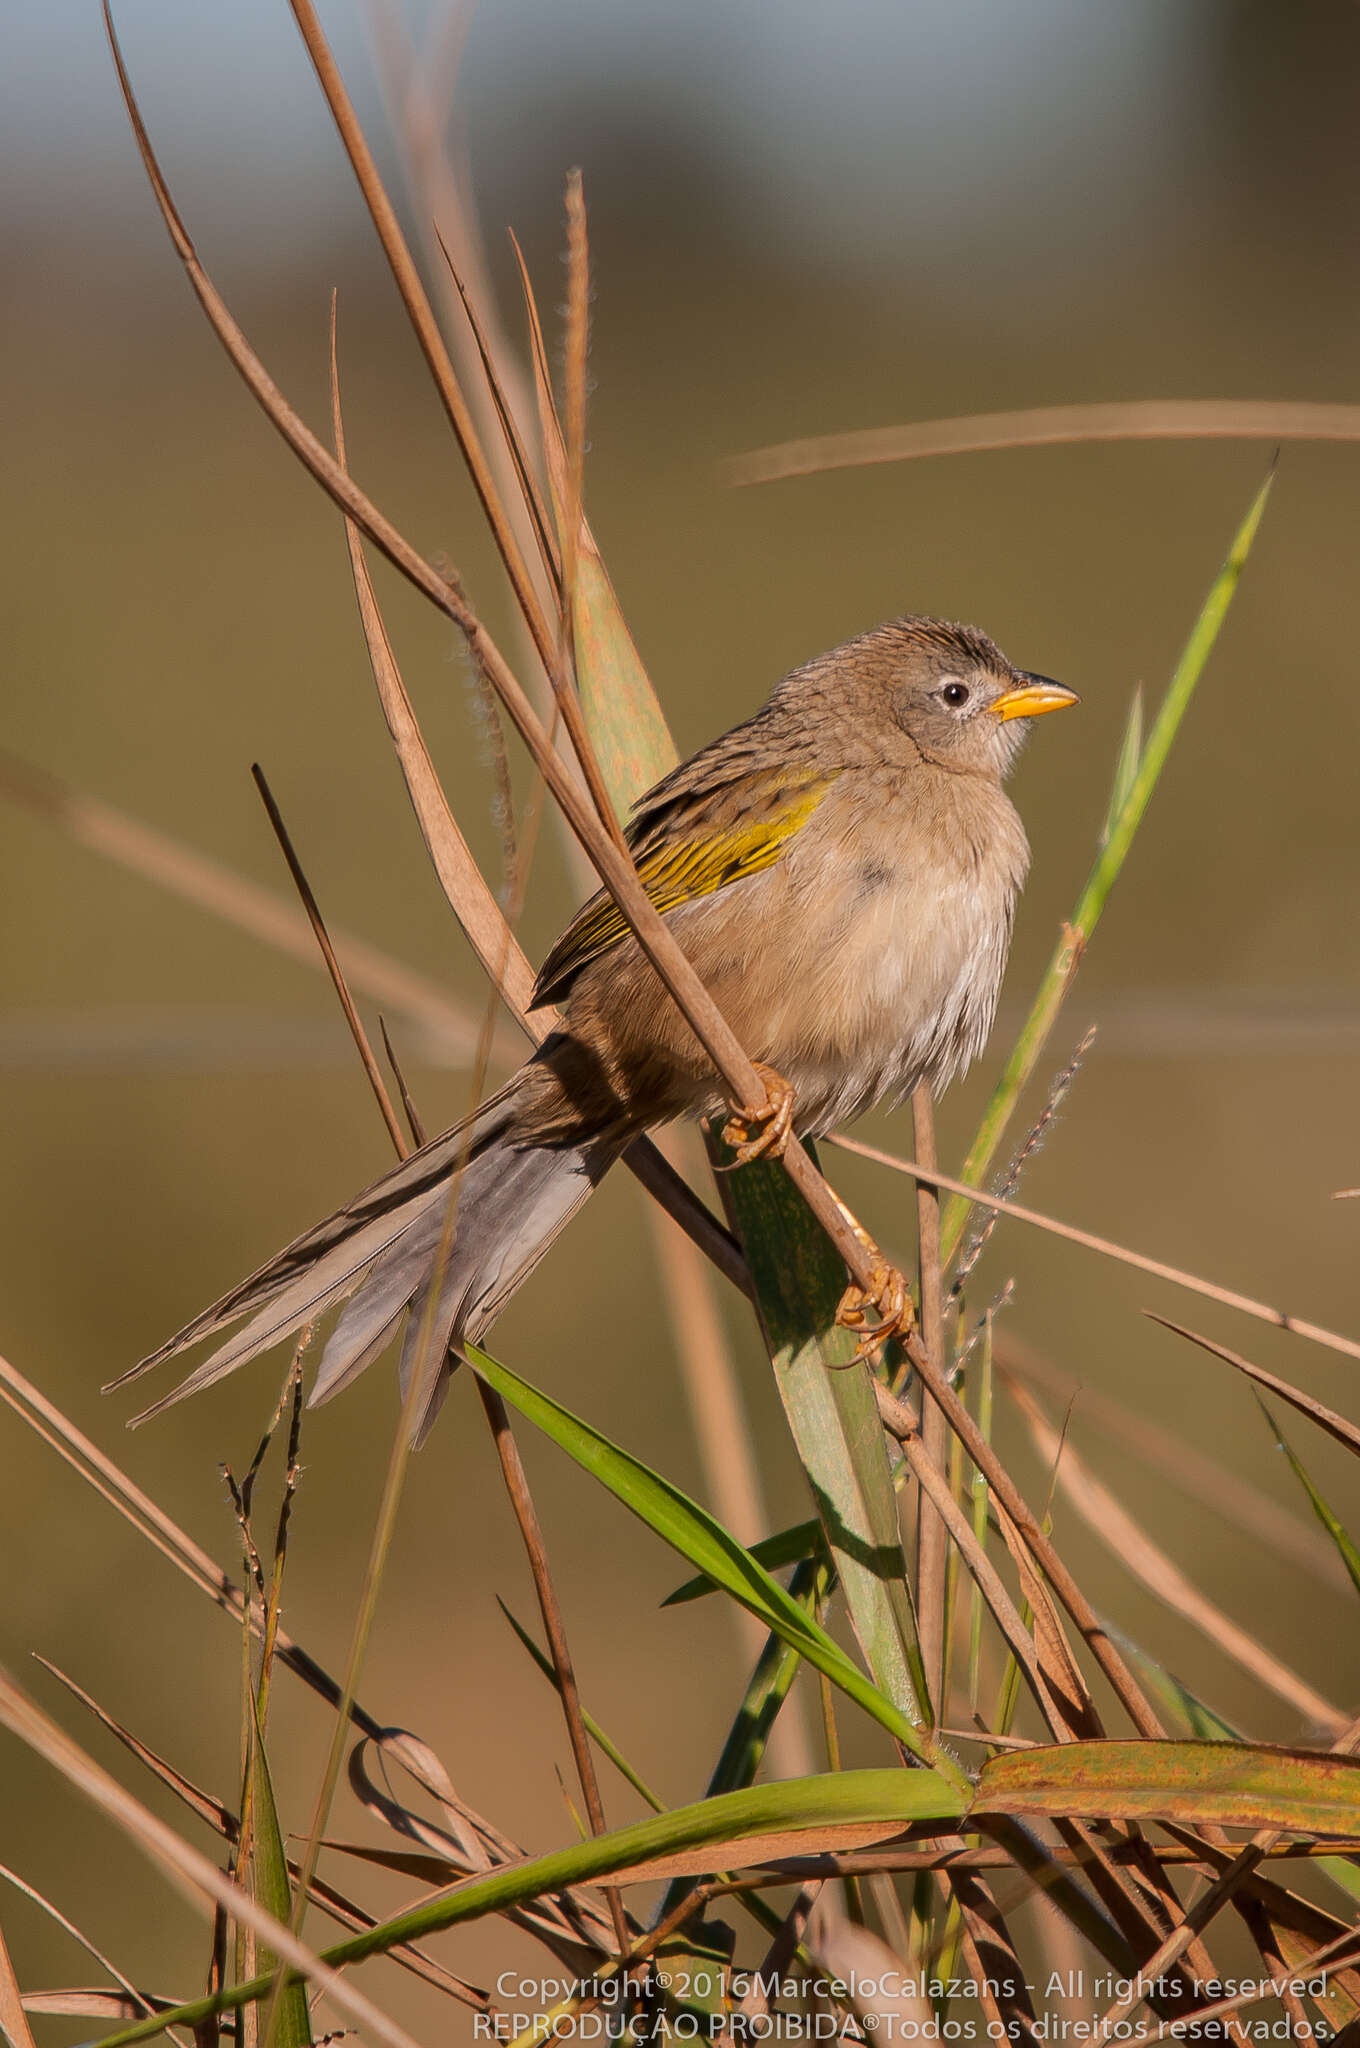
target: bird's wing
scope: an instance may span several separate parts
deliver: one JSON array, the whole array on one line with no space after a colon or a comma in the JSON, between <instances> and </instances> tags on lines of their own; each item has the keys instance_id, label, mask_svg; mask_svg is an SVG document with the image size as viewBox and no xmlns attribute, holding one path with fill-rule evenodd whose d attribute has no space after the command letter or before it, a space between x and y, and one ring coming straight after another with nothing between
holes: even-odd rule
<instances>
[{"instance_id":1,"label":"bird's wing","mask_svg":"<svg viewBox=\"0 0 1360 2048\"><path fill-rule=\"evenodd\" d=\"M773 771L745 781L739 798L730 790L715 793L722 801L685 805L680 816L667 819L655 837L650 829L633 846L639 877L652 903L662 914L772 866L819 805L835 776L803 773L796 781ZM611 895L603 889L588 901L555 944L539 974L533 994L532 1007L561 999L583 967L627 938L630 928Z\"/></svg>"}]
</instances>

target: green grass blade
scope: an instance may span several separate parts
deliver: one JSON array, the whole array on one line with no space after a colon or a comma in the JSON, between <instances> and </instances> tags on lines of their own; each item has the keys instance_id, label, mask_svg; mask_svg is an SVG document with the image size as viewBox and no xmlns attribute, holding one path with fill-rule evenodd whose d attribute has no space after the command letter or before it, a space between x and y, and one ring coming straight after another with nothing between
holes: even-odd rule
<instances>
[{"instance_id":1,"label":"green grass blade","mask_svg":"<svg viewBox=\"0 0 1360 2048\"><path fill-rule=\"evenodd\" d=\"M814 1518L786 1528L748 1547L752 1556L771 1573L791 1564L801 1565L823 1548L821 1523ZM685 1581L660 1603L664 1609L705 1597L718 1590L712 1581L701 1575Z\"/></svg>"},{"instance_id":2,"label":"green grass blade","mask_svg":"<svg viewBox=\"0 0 1360 2048\"><path fill-rule=\"evenodd\" d=\"M1360 1552L1318 1488L1266 1405L1258 1396L1258 1402L1277 1443L1305 1491L1319 1521L1335 1546L1356 1590L1360 1593Z\"/></svg>"},{"instance_id":3,"label":"green grass blade","mask_svg":"<svg viewBox=\"0 0 1360 2048\"><path fill-rule=\"evenodd\" d=\"M920 1656L886 1444L866 1366L850 1366L857 1340L834 1321L846 1278L839 1257L778 1164L756 1161L729 1175L723 1194L744 1246L757 1291L760 1315L779 1391L857 1637L879 1689L915 1724L929 1718L928 1693Z\"/></svg>"},{"instance_id":4,"label":"green grass blade","mask_svg":"<svg viewBox=\"0 0 1360 2048\"><path fill-rule=\"evenodd\" d=\"M284 1846L266 1752L253 1693L251 1692L250 1765L253 1817L251 1868L253 1893L259 1902L283 1925L290 1924L293 1902ZM282 1978L270 2033L277 2048L311 2048L312 2033L305 1985L293 1976ZM259 1961L270 1975L278 1974L280 1960L269 1951L261 1950Z\"/></svg>"},{"instance_id":5,"label":"green grass blade","mask_svg":"<svg viewBox=\"0 0 1360 2048\"><path fill-rule=\"evenodd\" d=\"M923 1761L934 1763L958 1789L967 1785L963 1773L947 1759L927 1758L922 1736L900 1708L879 1690L800 1605L719 1522L667 1480L480 1349L468 1347L468 1362L513 1406L593 1476L661 1538L787 1642Z\"/></svg>"},{"instance_id":6,"label":"green grass blade","mask_svg":"<svg viewBox=\"0 0 1360 2048\"><path fill-rule=\"evenodd\" d=\"M951 1785L938 1771L897 1769L850 1771L753 1787L679 1808L531 1860L510 1865L441 1894L322 1952L323 1960L338 1968L541 1896L670 1857L706 1850L737 1863L742 1845L805 1830L821 1836L825 1831L892 1824L902 1829L919 1822L956 1819L967 1807L969 1792ZM261 1975L248 1983L164 2012L103 2038L97 2048L124 2048L173 2026L194 2026L219 2013L253 2003L268 1993L273 1978Z\"/></svg>"},{"instance_id":7,"label":"green grass blade","mask_svg":"<svg viewBox=\"0 0 1360 2048\"><path fill-rule=\"evenodd\" d=\"M1127 1659L1134 1665L1146 1687L1169 1712L1180 1719L1193 1735L1201 1739L1243 1742L1248 1740L1243 1732L1225 1719L1194 1693L1173 1673L1140 1646L1121 1632L1111 1631Z\"/></svg>"},{"instance_id":8,"label":"green grass blade","mask_svg":"<svg viewBox=\"0 0 1360 2048\"><path fill-rule=\"evenodd\" d=\"M1116 766L1110 800L1100 834L1099 843L1102 848L1107 845L1133 788L1141 762L1143 741L1143 692L1141 684L1135 688Z\"/></svg>"},{"instance_id":9,"label":"green grass blade","mask_svg":"<svg viewBox=\"0 0 1360 2048\"><path fill-rule=\"evenodd\" d=\"M664 1802L649 1788L598 1722L582 1705L581 1711L583 1725L595 1744L642 1799L655 1812L664 1811ZM557 1675L552 1662L509 1608L504 1601L498 1598L498 1605L513 1631L537 1667L550 1684L557 1687Z\"/></svg>"},{"instance_id":10,"label":"green grass blade","mask_svg":"<svg viewBox=\"0 0 1360 2048\"><path fill-rule=\"evenodd\" d=\"M1056 949L1028 1017L984 1113L983 1119L959 1177L976 1185L985 1178L1017 1103L1049 1038L1084 949L1092 937L1113 886L1119 876L1228 611L1264 512L1272 480L1268 478L1256 495L1231 544L1227 559L1212 585L1172 677L1127 792ZM942 1216L942 1254L947 1261L957 1248L970 1211L966 1198L950 1197ZM1122 760L1130 742L1127 730Z\"/></svg>"},{"instance_id":11,"label":"green grass blade","mask_svg":"<svg viewBox=\"0 0 1360 2048\"><path fill-rule=\"evenodd\" d=\"M921 1674L882 1432L865 1371L827 1373L828 1363L846 1364L852 1349L833 1328L834 1311L846 1279L840 1263L781 1168L750 1166L736 1174L726 1189L752 1267L772 1360L791 1427L827 1532L855 1630L878 1685L910 1720L920 1720ZM640 660L590 532L583 525L573 610L577 678L582 707L610 794L621 816L641 791L674 766L677 756L660 705Z\"/></svg>"},{"instance_id":12,"label":"green grass blade","mask_svg":"<svg viewBox=\"0 0 1360 2048\"><path fill-rule=\"evenodd\" d=\"M801 1661L799 1652L772 1631L756 1661L752 1675L707 1788L709 1797L751 1784L759 1768L771 1728L786 1698ZM811 1617L816 1614L832 1582L830 1563L823 1556L803 1561L790 1583L790 1595Z\"/></svg>"}]
</instances>

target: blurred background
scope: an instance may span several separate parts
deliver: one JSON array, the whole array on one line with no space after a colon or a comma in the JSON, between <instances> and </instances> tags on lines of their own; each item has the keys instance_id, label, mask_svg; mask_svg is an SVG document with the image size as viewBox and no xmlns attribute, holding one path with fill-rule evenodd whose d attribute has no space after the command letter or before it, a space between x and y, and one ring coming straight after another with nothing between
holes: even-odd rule
<instances>
[{"instance_id":1,"label":"blurred background","mask_svg":"<svg viewBox=\"0 0 1360 2048\"><path fill-rule=\"evenodd\" d=\"M471 15L446 134L468 159L503 317L521 332L505 229L521 235L546 318L562 299L562 174L584 168L595 278L588 510L682 750L748 711L786 667L900 610L974 619L1016 658L1080 689L1081 713L1038 731L1014 784L1036 853L993 1054L941 1107L942 1154L958 1164L1003 1050L1088 868L1133 687L1156 697L1271 451L1261 444L1102 446L977 455L731 490L718 481L724 457L781 438L1028 405L1149 396L1348 400L1356 391L1359 14L1343 1L1161 0L743 5L502 0ZM374 699L338 520L256 413L194 307L131 144L96 9L58 0L11 21L0 90L5 688L0 747L269 889L287 884L247 770L263 762L326 914L480 1013L480 976L427 867ZM1263 533L1187 726L1053 1042L1050 1069L1094 1020L1096 1044L1023 1194L1036 1206L1341 1329L1358 1329L1357 1205L1328 1200L1360 1179L1360 844L1356 832L1359 453L1344 447L1286 447ZM386 1141L329 992L317 973L94 855L22 802L0 799L0 1250L2 1350L228 1566L236 1553L218 1462L247 1463L283 1367L267 1361L129 1438L139 1390L97 1389L296 1231L385 1167ZM476 511L285 6L121 0L117 21L152 136L202 257L291 399L324 432L328 299L335 286L351 459L359 479L425 552L454 562L498 634L508 613ZM561 1717L495 1607L531 1614L533 1596L476 1405L462 1386L410 1474L363 1695L382 1718L420 1731L472 1803L533 1850L570 1838ZM14 1420L3 1417L1 1656L108 1763L118 1754L28 1659L42 1651L191 1776L234 1800L239 1645L230 1627ZM1070 1377L1179 1432L1267 1496L1306 1514L1246 1385L1139 1314L1176 1314L1356 1414L1355 1367L1013 1225L1001 1226L979 1285L1016 1284L1006 1327ZM736 1632L717 1605L659 1613L678 1565L553 1451L525 1441L587 1701L666 1800L699 1797L745 1672ZM667 1329L642 1195L616 1175L497 1331L501 1355L703 1498L707 1485ZM1344 1711L1360 1689L1360 1641L1336 1578L1136 1457L1076 1402L1071 1440L1203 1590ZM202 1976L199 1925L120 1839L7 1738L0 1787L6 1857L153 1990L189 1994ZM386 1367L308 1422L285 1619L323 1662L342 1664L397 1405ZM1058 1504L1058 1537L1098 1606L1253 1736L1299 1740L1306 1721L1169 1612ZM488 743L454 638L386 577L389 627L458 816L479 855L498 860ZM807 1512L749 1314L720 1304L749 1404L771 1528ZM317 1703L284 1683L274 1713L285 1825L305 1829L327 1730ZM380 88L375 15L331 5L323 19L395 190L402 179ZM412 1024L388 1017L430 1129L467 1107L469 1077ZM0 1902L25 1985L83 1981L90 1968L23 1900ZM908 1183L837 1155L834 1174L881 1238L910 1249ZM522 929L537 957L578 895L559 836L545 834ZM492 1929L442 1945L479 1982L537 1952ZM1356 1492L1340 1452L1290 1430L1342 1513ZM1038 1498L1046 1481L1011 1410L1001 1442ZM440 46L430 90L452 77L441 17L416 13L411 32ZM381 1993L416 2025L432 2008L389 1973ZM909 1118L860 1132L906 1153ZM366 1832L343 1792L333 1833ZM611 1780L611 1820L637 1808ZM686 1684L692 1713L656 1712Z\"/></svg>"}]
</instances>

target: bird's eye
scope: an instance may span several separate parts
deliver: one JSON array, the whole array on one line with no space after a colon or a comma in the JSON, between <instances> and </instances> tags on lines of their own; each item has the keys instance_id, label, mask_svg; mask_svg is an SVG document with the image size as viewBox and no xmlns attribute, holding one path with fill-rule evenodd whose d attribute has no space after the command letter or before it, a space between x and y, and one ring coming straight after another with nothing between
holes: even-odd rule
<instances>
[{"instance_id":1,"label":"bird's eye","mask_svg":"<svg viewBox=\"0 0 1360 2048\"><path fill-rule=\"evenodd\" d=\"M946 684L941 691L942 701L951 708L959 709L969 701L970 692L967 686L960 682L955 681Z\"/></svg>"}]
</instances>

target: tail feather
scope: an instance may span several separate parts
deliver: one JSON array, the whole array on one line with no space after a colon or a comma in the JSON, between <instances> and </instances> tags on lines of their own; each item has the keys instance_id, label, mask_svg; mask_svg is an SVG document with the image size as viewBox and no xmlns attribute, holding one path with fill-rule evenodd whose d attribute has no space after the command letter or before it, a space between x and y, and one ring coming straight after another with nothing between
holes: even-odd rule
<instances>
[{"instance_id":1,"label":"tail feather","mask_svg":"<svg viewBox=\"0 0 1360 2048\"><path fill-rule=\"evenodd\" d=\"M308 1399L309 1408L323 1405L351 1384L388 1349L410 1304L404 1302L378 1330L367 1346L358 1352L349 1352L326 1373L324 1357Z\"/></svg>"},{"instance_id":2,"label":"tail feather","mask_svg":"<svg viewBox=\"0 0 1360 2048\"><path fill-rule=\"evenodd\" d=\"M139 1423L205 1388L300 1328L303 1324L344 1297L362 1278L377 1256L401 1238L421 1211L439 1204L440 1190L435 1188L390 1216L379 1216L348 1238L342 1240L284 1287L270 1287L264 1306L174 1389L133 1419Z\"/></svg>"},{"instance_id":3,"label":"tail feather","mask_svg":"<svg viewBox=\"0 0 1360 2048\"><path fill-rule=\"evenodd\" d=\"M417 1371L428 1389L419 1402L413 1425L415 1443L422 1443L442 1403L462 1346L476 1343L530 1274L618 1156L627 1139L609 1133L574 1146L549 1149L493 1146L468 1165L459 1193L455 1233L441 1272L437 1272L438 1246L433 1249L430 1268L408 1314L400 1370L404 1398ZM429 1291L437 1284L438 1295L431 1312Z\"/></svg>"},{"instance_id":4,"label":"tail feather","mask_svg":"<svg viewBox=\"0 0 1360 2048\"><path fill-rule=\"evenodd\" d=\"M463 1345L479 1339L619 1155L627 1137L610 1130L571 1147L517 1146L508 1130L518 1082L513 1081L464 1123L437 1137L326 1220L299 1237L112 1385L121 1385L205 1337L242 1325L172 1391L135 1419L139 1422L209 1385L349 1296L325 1348L310 1399L315 1406L349 1384L386 1348L406 1315L400 1373L404 1395L417 1368L424 1384L415 1419L415 1440L424 1440ZM452 1234L448 1233L451 1182L459 1178Z\"/></svg>"},{"instance_id":5,"label":"tail feather","mask_svg":"<svg viewBox=\"0 0 1360 2048\"><path fill-rule=\"evenodd\" d=\"M309 1401L317 1406L356 1375L355 1361L367 1357L376 1340L385 1343L420 1286L437 1247L445 1219L446 1203L440 1199L432 1200L370 1267L356 1293L348 1301L326 1342Z\"/></svg>"},{"instance_id":6,"label":"tail feather","mask_svg":"<svg viewBox=\"0 0 1360 2048\"><path fill-rule=\"evenodd\" d=\"M389 1217L407 1202L436 1189L456 1167L463 1156L474 1152L504 1130L514 1101L514 1079L468 1118L432 1139L326 1219L307 1230L128 1371L107 1385L105 1392L118 1388L200 1341L259 1310L278 1297L295 1277L311 1271L332 1248L351 1241L367 1225Z\"/></svg>"}]
</instances>

